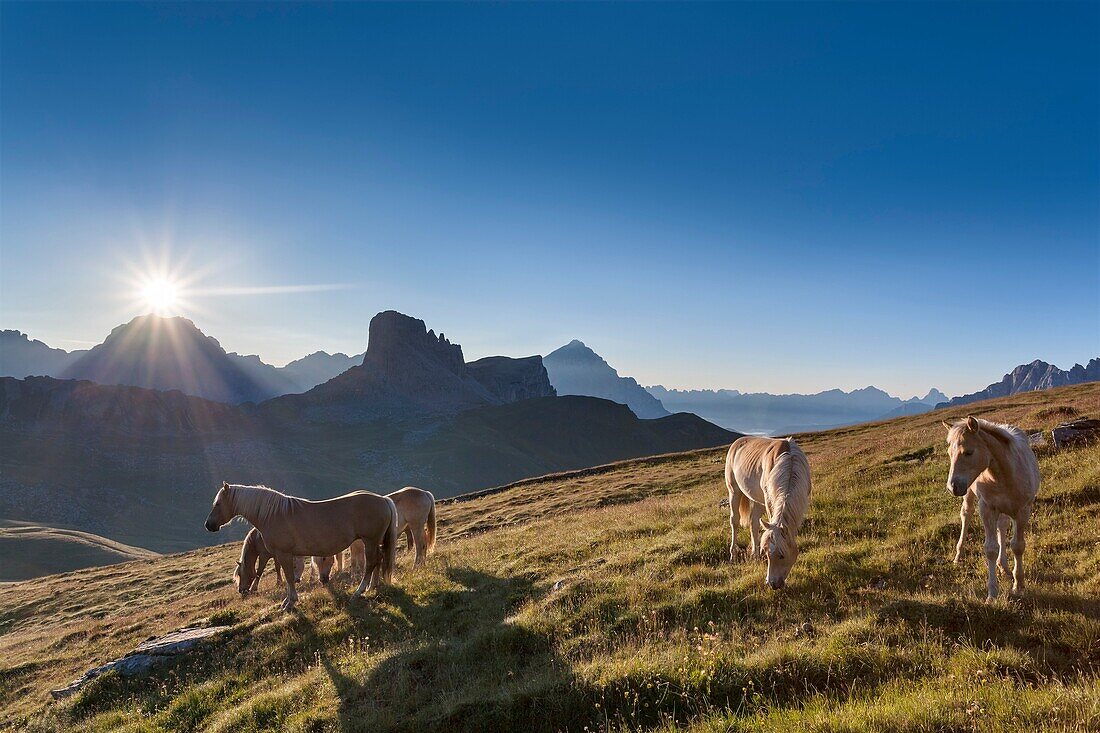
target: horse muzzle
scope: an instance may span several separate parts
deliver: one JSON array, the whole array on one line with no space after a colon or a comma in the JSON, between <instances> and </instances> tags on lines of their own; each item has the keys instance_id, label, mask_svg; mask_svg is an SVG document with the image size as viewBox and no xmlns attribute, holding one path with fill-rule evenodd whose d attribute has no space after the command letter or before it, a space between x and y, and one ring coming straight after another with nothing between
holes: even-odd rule
<instances>
[{"instance_id":1,"label":"horse muzzle","mask_svg":"<svg viewBox=\"0 0 1100 733\"><path fill-rule=\"evenodd\" d=\"M204 526L208 531L212 532L216 532L219 530L219 526L212 521L214 520L207 520Z\"/></svg>"},{"instance_id":2,"label":"horse muzzle","mask_svg":"<svg viewBox=\"0 0 1100 733\"><path fill-rule=\"evenodd\" d=\"M785 579L775 579L777 580L766 581L766 584L773 590L779 590L785 587Z\"/></svg>"},{"instance_id":3,"label":"horse muzzle","mask_svg":"<svg viewBox=\"0 0 1100 733\"><path fill-rule=\"evenodd\" d=\"M957 480L948 481L948 490L956 497L964 497L967 493L969 485Z\"/></svg>"}]
</instances>

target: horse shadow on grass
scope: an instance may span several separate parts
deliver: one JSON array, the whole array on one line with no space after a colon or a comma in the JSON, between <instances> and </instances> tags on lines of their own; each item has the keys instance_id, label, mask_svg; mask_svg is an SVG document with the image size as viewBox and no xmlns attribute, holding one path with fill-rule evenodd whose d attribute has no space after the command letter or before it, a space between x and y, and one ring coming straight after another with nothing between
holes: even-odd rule
<instances>
[{"instance_id":1,"label":"horse shadow on grass","mask_svg":"<svg viewBox=\"0 0 1100 733\"><path fill-rule=\"evenodd\" d=\"M339 727L341 731L468 730L557 730L583 727L590 711L569 665L556 654L551 639L510 621L512 614L537 592L532 580L521 577L499 577L468 568L448 568L446 578L462 587L431 593L419 601L397 586L383 587L376 598L340 604L346 609L352 638L386 639L365 644L370 651L389 655L371 669L359 673L353 657L332 658L331 645L319 645L317 655L338 696ZM296 621L302 633L322 633L305 614ZM329 589L337 601L343 601L344 591Z\"/></svg>"},{"instance_id":2,"label":"horse shadow on grass","mask_svg":"<svg viewBox=\"0 0 1100 733\"><path fill-rule=\"evenodd\" d=\"M987 603L960 599L938 602L909 598L893 602L880 609L879 618L885 621L899 621L913 627L925 626L941 631L945 636L963 641L971 647L983 649L1011 648L1024 654L1032 660L1038 673L1073 676L1100 663L1100 656L1092 639L1100 619L1100 602L1075 595L1042 589L1029 589L1026 595L992 603Z\"/></svg>"}]
</instances>

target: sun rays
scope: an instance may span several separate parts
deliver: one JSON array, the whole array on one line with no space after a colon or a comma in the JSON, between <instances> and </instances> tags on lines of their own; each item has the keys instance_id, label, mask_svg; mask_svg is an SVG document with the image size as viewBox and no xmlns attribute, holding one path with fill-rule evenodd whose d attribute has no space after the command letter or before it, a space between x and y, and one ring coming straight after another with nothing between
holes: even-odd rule
<instances>
[{"instance_id":1,"label":"sun rays","mask_svg":"<svg viewBox=\"0 0 1100 733\"><path fill-rule=\"evenodd\" d=\"M176 284L163 278L155 278L149 280L141 286L139 294L151 312L157 315L171 315L176 304L178 288Z\"/></svg>"}]
</instances>

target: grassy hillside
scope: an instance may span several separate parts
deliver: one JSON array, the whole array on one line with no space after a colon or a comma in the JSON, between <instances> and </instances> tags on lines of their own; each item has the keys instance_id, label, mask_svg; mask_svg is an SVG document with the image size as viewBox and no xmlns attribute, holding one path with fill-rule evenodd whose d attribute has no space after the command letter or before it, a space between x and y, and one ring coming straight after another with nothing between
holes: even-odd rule
<instances>
[{"instance_id":1,"label":"grassy hillside","mask_svg":"<svg viewBox=\"0 0 1100 733\"><path fill-rule=\"evenodd\" d=\"M137 559L148 559L159 557L156 553L81 531L22 522L0 520L0 582L13 581L96 566L107 565Z\"/></svg>"},{"instance_id":2,"label":"grassy hillside","mask_svg":"<svg viewBox=\"0 0 1100 733\"><path fill-rule=\"evenodd\" d=\"M182 731L331 730L673 730L907 731L1098 730L1100 720L1100 446L1039 453L1044 479L1027 554L1029 591L1022 599L985 604L980 528L973 534L960 567L949 563L958 526L958 502L944 490L947 462L941 418L973 413L1034 428L1048 427L1073 414L1100 415L1100 383L1016 396L930 415L803 436L815 475L814 502L800 541L803 552L783 592L766 590L761 563L729 564L720 450L699 451L524 482L507 491L441 507L443 533L438 552L424 570L400 572L398 584L365 601L350 602L346 581L333 588L307 587L293 616L275 610L281 596L266 579L262 593L242 601L228 584L237 548L228 546L33 580L5 587L0 598L0 718L20 730ZM209 618L234 626L223 642L141 682L107 675L64 703L51 703L47 692L154 634Z\"/></svg>"}]
</instances>

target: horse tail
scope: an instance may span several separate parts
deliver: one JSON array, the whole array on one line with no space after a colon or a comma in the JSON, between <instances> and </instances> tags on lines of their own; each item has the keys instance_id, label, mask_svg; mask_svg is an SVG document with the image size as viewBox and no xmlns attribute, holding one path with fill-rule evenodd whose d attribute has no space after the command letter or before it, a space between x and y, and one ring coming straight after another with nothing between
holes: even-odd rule
<instances>
[{"instance_id":1,"label":"horse tail","mask_svg":"<svg viewBox=\"0 0 1100 733\"><path fill-rule=\"evenodd\" d=\"M432 504L428 514L426 536L426 552L433 552L436 543L437 527L436 508L434 496L428 491L428 494L432 501Z\"/></svg>"},{"instance_id":2,"label":"horse tail","mask_svg":"<svg viewBox=\"0 0 1100 733\"><path fill-rule=\"evenodd\" d=\"M390 515L390 522L383 536L381 565L382 575L382 581L387 584L392 583L393 570L396 564L396 553L398 529L398 515L395 503L389 498L385 497L389 507Z\"/></svg>"}]
</instances>

